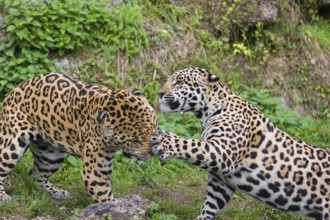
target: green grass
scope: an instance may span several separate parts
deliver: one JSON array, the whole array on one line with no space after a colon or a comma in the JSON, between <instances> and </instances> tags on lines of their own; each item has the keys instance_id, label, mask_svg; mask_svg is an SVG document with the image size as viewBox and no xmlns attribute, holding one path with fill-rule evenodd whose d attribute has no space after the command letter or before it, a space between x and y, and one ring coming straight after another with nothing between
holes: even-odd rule
<instances>
[{"instance_id":1,"label":"green grass","mask_svg":"<svg viewBox=\"0 0 330 220\"><path fill-rule=\"evenodd\" d=\"M317 44L315 45L319 45L320 48L317 49L323 49L330 50L330 38L329 21L324 21L322 20L314 24L307 24L301 27L301 34L306 37L308 37L312 41L316 41Z\"/></svg>"}]
</instances>

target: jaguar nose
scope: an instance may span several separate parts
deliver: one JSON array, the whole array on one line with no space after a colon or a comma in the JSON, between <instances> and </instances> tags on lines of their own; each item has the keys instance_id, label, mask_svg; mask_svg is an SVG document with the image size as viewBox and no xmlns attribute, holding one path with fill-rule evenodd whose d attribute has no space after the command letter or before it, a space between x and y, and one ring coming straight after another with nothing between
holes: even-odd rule
<instances>
[{"instance_id":1,"label":"jaguar nose","mask_svg":"<svg viewBox=\"0 0 330 220\"><path fill-rule=\"evenodd\" d=\"M131 155L127 153L124 151L123 150L123 155L129 158L131 158Z\"/></svg>"},{"instance_id":2,"label":"jaguar nose","mask_svg":"<svg viewBox=\"0 0 330 220\"><path fill-rule=\"evenodd\" d=\"M160 98L162 98L163 97L165 93L163 92L158 92L159 99Z\"/></svg>"}]
</instances>

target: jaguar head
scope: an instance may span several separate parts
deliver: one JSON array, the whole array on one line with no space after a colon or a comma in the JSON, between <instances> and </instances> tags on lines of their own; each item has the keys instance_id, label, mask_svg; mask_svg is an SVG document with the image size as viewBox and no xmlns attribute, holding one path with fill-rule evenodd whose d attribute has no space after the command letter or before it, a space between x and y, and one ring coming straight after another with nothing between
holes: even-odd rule
<instances>
[{"instance_id":1,"label":"jaguar head","mask_svg":"<svg viewBox=\"0 0 330 220\"><path fill-rule=\"evenodd\" d=\"M149 158L151 154L151 149L150 138L155 134L157 125L155 110L149 105L148 100L144 97L142 93L138 91L135 91L130 94L124 93L115 95L107 110L102 110L98 112L97 120L100 125L100 129L103 134L103 141L106 146L111 147L120 147L123 151L125 155L141 160L144 160Z\"/></svg>"},{"instance_id":2,"label":"jaguar head","mask_svg":"<svg viewBox=\"0 0 330 220\"><path fill-rule=\"evenodd\" d=\"M194 67L178 71L172 75L162 87L158 93L159 98L159 102L161 111L166 112L186 112L188 111L197 112L201 110L205 107L205 94L209 92L212 88L212 85L216 84L219 80L218 77L210 73L204 69Z\"/></svg>"}]
</instances>

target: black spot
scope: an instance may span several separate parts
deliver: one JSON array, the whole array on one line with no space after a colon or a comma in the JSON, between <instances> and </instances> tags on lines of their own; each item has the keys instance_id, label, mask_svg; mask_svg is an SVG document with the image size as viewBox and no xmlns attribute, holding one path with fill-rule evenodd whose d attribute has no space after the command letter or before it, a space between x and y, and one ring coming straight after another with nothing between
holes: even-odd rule
<instances>
[{"instance_id":1,"label":"black spot","mask_svg":"<svg viewBox=\"0 0 330 220\"><path fill-rule=\"evenodd\" d=\"M198 148L194 148L190 151L193 153L197 153L198 152Z\"/></svg>"},{"instance_id":2,"label":"black spot","mask_svg":"<svg viewBox=\"0 0 330 220\"><path fill-rule=\"evenodd\" d=\"M215 160L213 161L208 165L211 166L217 166L218 165L216 161Z\"/></svg>"},{"instance_id":3,"label":"black spot","mask_svg":"<svg viewBox=\"0 0 330 220\"><path fill-rule=\"evenodd\" d=\"M204 161L204 155L202 154L198 154L196 157L197 159L202 161L203 159Z\"/></svg>"},{"instance_id":4,"label":"black spot","mask_svg":"<svg viewBox=\"0 0 330 220\"><path fill-rule=\"evenodd\" d=\"M12 153L11 156L11 158L15 160L18 159L18 155L16 153Z\"/></svg>"},{"instance_id":5,"label":"black spot","mask_svg":"<svg viewBox=\"0 0 330 220\"><path fill-rule=\"evenodd\" d=\"M207 151L208 153L210 149L207 143L205 146L206 153ZM212 154L213 154L213 153L212 152Z\"/></svg>"},{"instance_id":6,"label":"black spot","mask_svg":"<svg viewBox=\"0 0 330 220\"><path fill-rule=\"evenodd\" d=\"M216 155L213 153L211 153L210 156L212 160L215 160L216 159Z\"/></svg>"},{"instance_id":7,"label":"black spot","mask_svg":"<svg viewBox=\"0 0 330 220\"><path fill-rule=\"evenodd\" d=\"M295 185L293 185L289 182L285 183L285 186L284 191L289 198L292 194L293 194Z\"/></svg>"},{"instance_id":8,"label":"black spot","mask_svg":"<svg viewBox=\"0 0 330 220\"><path fill-rule=\"evenodd\" d=\"M26 146L26 143L20 138L18 138L18 142L20 147L23 148L27 147ZM15 149L15 148L14 147L14 149Z\"/></svg>"},{"instance_id":9,"label":"black spot","mask_svg":"<svg viewBox=\"0 0 330 220\"><path fill-rule=\"evenodd\" d=\"M271 194L265 189L260 189L258 193L257 192L257 196L258 196L262 198L270 198Z\"/></svg>"},{"instance_id":10,"label":"black spot","mask_svg":"<svg viewBox=\"0 0 330 220\"><path fill-rule=\"evenodd\" d=\"M3 157L5 160L9 160L9 156L8 153L4 153L3 156Z\"/></svg>"},{"instance_id":11,"label":"black spot","mask_svg":"<svg viewBox=\"0 0 330 220\"><path fill-rule=\"evenodd\" d=\"M238 185L237 187L243 191L247 192L251 192L253 188L252 186L248 185Z\"/></svg>"},{"instance_id":12,"label":"black spot","mask_svg":"<svg viewBox=\"0 0 330 220\"><path fill-rule=\"evenodd\" d=\"M59 76L58 74L50 74L45 76L45 81L48 83L53 83L57 78L58 80Z\"/></svg>"},{"instance_id":13,"label":"black spot","mask_svg":"<svg viewBox=\"0 0 330 220\"><path fill-rule=\"evenodd\" d=\"M180 102L178 101L174 101L170 103L169 102L169 106L171 110L175 110L176 109L180 106Z\"/></svg>"},{"instance_id":14,"label":"black spot","mask_svg":"<svg viewBox=\"0 0 330 220\"><path fill-rule=\"evenodd\" d=\"M266 148L270 148L268 147L272 146L272 142L273 141L269 140L266 146Z\"/></svg>"},{"instance_id":15,"label":"black spot","mask_svg":"<svg viewBox=\"0 0 330 220\"><path fill-rule=\"evenodd\" d=\"M250 166L251 169L255 169L259 167L258 166L256 163L252 163Z\"/></svg>"},{"instance_id":16,"label":"black spot","mask_svg":"<svg viewBox=\"0 0 330 220\"><path fill-rule=\"evenodd\" d=\"M239 178L243 177L242 176L240 172L236 172L235 174L234 172L234 176Z\"/></svg>"},{"instance_id":17,"label":"black spot","mask_svg":"<svg viewBox=\"0 0 330 220\"><path fill-rule=\"evenodd\" d=\"M261 174L257 174L257 177L261 180L265 180L265 177Z\"/></svg>"},{"instance_id":18,"label":"black spot","mask_svg":"<svg viewBox=\"0 0 330 220\"><path fill-rule=\"evenodd\" d=\"M208 201L205 203L212 209L217 209L217 206L215 204L211 203Z\"/></svg>"},{"instance_id":19,"label":"black spot","mask_svg":"<svg viewBox=\"0 0 330 220\"><path fill-rule=\"evenodd\" d=\"M281 206L285 206L286 205L288 201L287 198L286 198L281 195L279 196L275 199L275 201L276 203Z\"/></svg>"},{"instance_id":20,"label":"black spot","mask_svg":"<svg viewBox=\"0 0 330 220\"><path fill-rule=\"evenodd\" d=\"M86 95L87 91L85 89L81 89L79 92L79 96L82 96Z\"/></svg>"},{"instance_id":21,"label":"black spot","mask_svg":"<svg viewBox=\"0 0 330 220\"><path fill-rule=\"evenodd\" d=\"M15 143L14 145L13 143L10 147L11 152L12 151L15 151L16 149Z\"/></svg>"},{"instance_id":22,"label":"black spot","mask_svg":"<svg viewBox=\"0 0 330 220\"><path fill-rule=\"evenodd\" d=\"M259 185L260 181L255 179L251 177L247 177L246 180L246 181L251 183L255 185Z\"/></svg>"},{"instance_id":23,"label":"black spot","mask_svg":"<svg viewBox=\"0 0 330 220\"><path fill-rule=\"evenodd\" d=\"M89 92L89 96L93 96L95 93L96 92L92 90L90 91Z\"/></svg>"},{"instance_id":24,"label":"black spot","mask_svg":"<svg viewBox=\"0 0 330 220\"><path fill-rule=\"evenodd\" d=\"M274 127L269 121L267 124L268 131L273 132L274 131Z\"/></svg>"},{"instance_id":25,"label":"black spot","mask_svg":"<svg viewBox=\"0 0 330 220\"><path fill-rule=\"evenodd\" d=\"M269 183L268 186L269 190L270 189L275 193L280 191L280 185L281 184L277 183L272 184L274 183Z\"/></svg>"},{"instance_id":26,"label":"black spot","mask_svg":"<svg viewBox=\"0 0 330 220\"><path fill-rule=\"evenodd\" d=\"M251 159L255 159L257 156L257 152L251 152L250 157Z\"/></svg>"},{"instance_id":27,"label":"black spot","mask_svg":"<svg viewBox=\"0 0 330 220\"><path fill-rule=\"evenodd\" d=\"M107 193L107 191L102 191L104 192L100 191L98 193L97 191L97 196L101 196Z\"/></svg>"}]
</instances>

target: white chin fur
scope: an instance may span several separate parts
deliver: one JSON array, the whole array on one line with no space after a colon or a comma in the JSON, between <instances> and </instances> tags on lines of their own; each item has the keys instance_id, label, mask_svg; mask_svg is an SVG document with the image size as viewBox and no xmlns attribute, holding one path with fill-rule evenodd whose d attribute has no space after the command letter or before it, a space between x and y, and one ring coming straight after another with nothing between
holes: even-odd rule
<instances>
[{"instance_id":1,"label":"white chin fur","mask_svg":"<svg viewBox=\"0 0 330 220\"><path fill-rule=\"evenodd\" d=\"M172 112L170 108L166 105L164 103L163 104L161 100L159 100L159 104L161 112L168 113Z\"/></svg>"},{"instance_id":2,"label":"white chin fur","mask_svg":"<svg viewBox=\"0 0 330 220\"><path fill-rule=\"evenodd\" d=\"M161 112L168 113L172 111L168 108L168 107L161 104L160 107Z\"/></svg>"}]
</instances>

